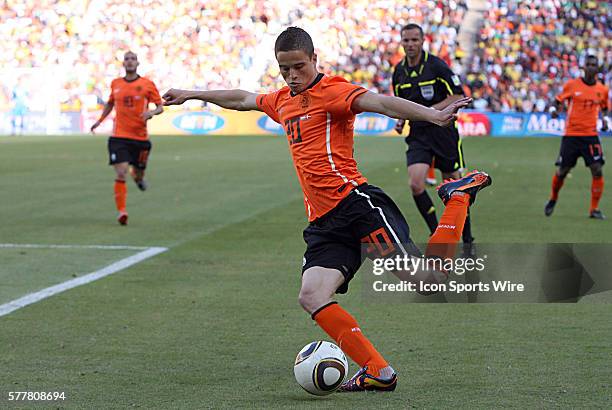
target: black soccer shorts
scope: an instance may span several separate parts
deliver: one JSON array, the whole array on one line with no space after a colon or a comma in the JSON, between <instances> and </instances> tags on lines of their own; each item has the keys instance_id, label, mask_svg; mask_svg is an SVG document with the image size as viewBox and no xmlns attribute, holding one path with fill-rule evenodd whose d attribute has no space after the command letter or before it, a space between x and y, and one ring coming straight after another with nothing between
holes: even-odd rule
<instances>
[{"instance_id":1,"label":"black soccer shorts","mask_svg":"<svg viewBox=\"0 0 612 410\"><path fill-rule=\"evenodd\" d=\"M408 146L406 153L406 161L408 166L418 163L430 164L435 157L435 167L445 173L450 173L465 168L463 153L461 142L457 129L452 127L447 127L429 126L415 128L410 130L410 134L405 139Z\"/></svg>"},{"instance_id":2,"label":"black soccer shorts","mask_svg":"<svg viewBox=\"0 0 612 410\"><path fill-rule=\"evenodd\" d=\"M345 280L335 293L347 293L348 284L360 267L365 258L362 254L362 246L370 251L367 258L391 257L396 254L421 256L422 254L410 238L409 226L395 203L379 188L366 183L356 188L332 210L320 218L310 223L303 233L307 247L304 257L302 272L311 267L317 266L339 270L343 275Z\"/></svg>"},{"instance_id":3,"label":"black soccer shorts","mask_svg":"<svg viewBox=\"0 0 612 410\"><path fill-rule=\"evenodd\" d=\"M562 139L558 158L555 165L565 168L573 168L577 163L578 158L582 157L586 166L589 166L594 163L598 162L603 165L605 162L602 145L598 136L564 136Z\"/></svg>"},{"instance_id":4,"label":"black soccer shorts","mask_svg":"<svg viewBox=\"0 0 612 410\"><path fill-rule=\"evenodd\" d=\"M110 165L126 162L138 169L142 170L146 169L149 154L152 148L151 142L147 140L145 141L135 140L126 138L110 137L108 140L109 166Z\"/></svg>"}]
</instances>

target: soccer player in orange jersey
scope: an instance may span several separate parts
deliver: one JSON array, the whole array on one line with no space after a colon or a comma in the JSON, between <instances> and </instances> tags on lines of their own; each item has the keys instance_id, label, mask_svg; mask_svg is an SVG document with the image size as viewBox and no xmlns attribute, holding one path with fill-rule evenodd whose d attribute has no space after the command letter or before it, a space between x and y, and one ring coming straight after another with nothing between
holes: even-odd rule
<instances>
[{"instance_id":1,"label":"soccer player in orange jersey","mask_svg":"<svg viewBox=\"0 0 612 410\"><path fill-rule=\"evenodd\" d=\"M111 83L111 93L99 120L94 123L91 128L92 133L110 113L115 107L116 113L113 131L108 141L109 164L113 165L116 175L114 187L115 201L118 214L118 222L122 225L127 225L128 215L126 208L127 193L126 178L131 166L131 174L140 191L145 191L147 187L144 175L152 145L148 137L147 126L147 121L155 115L162 113L163 107L160 95L154 83L150 80L137 74L138 61L137 56L134 52L128 51L124 56L123 66L126 73L124 77L114 79ZM149 110L149 103L156 104L156 109Z\"/></svg>"},{"instance_id":2,"label":"soccer player in orange jersey","mask_svg":"<svg viewBox=\"0 0 612 410\"><path fill-rule=\"evenodd\" d=\"M558 168L553 176L551 196L545 207L545 215L550 216L553 212L558 199L559 192L569 171L575 166L579 157L583 158L586 166L590 168L592 174L590 218L599 219L605 218L599 207L599 202L603 192L604 184L602 169L605 162L601 143L597 130L597 122L600 109L605 117L610 109L608 93L608 87L598 82L596 76L599 70L598 60L594 55L590 55L585 58L584 77L570 80L564 85L562 93L556 97L555 105L551 109L552 115L556 118L558 111L568 101L568 108L565 133L562 139L559 156L556 164ZM602 130L607 130L607 123L604 117Z\"/></svg>"},{"instance_id":3,"label":"soccer player in orange jersey","mask_svg":"<svg viewBox=\"0 0 612 410\"><path fill-rule=\"evenodd\" d=\"M303 233L307 248L304 254L299 302L317 323L362 369L341 387L340 391L394 390L397 382L395 371L365 336L354 317L332 300L334 293L345 293L352 278L362 263L361 243L382 245L406 255L421 254L410 239L408 225L396 205L381 189L368 184L366 178L358 171L353 154L353 135L355 114L366 111L380 113L394 118L427 121L440 125L449 125L456 117L457 110L468 104L470 99L461 99L441 111L416 104L400 98L376 94L336 76L329 77L317 71L317 59L311 37L302 28L290 27L279 35L275 44L275 55L287 86L268 94L256 94L241 90L195 91L171 89L163 97L166 105L181 104L190 99L206 101L229 109L262 111L284 127L297 176L302 188L309 224ZM426 254L445 258L460 238L469 205L474 201L477 192L491 183L490 177L483 172L474 172L462 179L440 185L438 193L446 205L439 227L432 237Z\"/></svg>"}]
</instances>

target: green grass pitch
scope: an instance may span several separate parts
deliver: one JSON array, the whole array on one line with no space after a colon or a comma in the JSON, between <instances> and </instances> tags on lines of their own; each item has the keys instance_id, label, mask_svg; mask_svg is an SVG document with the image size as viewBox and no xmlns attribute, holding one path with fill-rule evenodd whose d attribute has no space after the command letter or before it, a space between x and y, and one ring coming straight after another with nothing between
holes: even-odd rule
<instances>
[{"instance_id":1,"label":"green grass pitch","mask_svg":"<svg viewBox=\"0 0 612 410\"><path fill-rule=\"evenodd\" d=\"M392 394L335 394L322 399L307 395L293 380L292 365L296 352L309 341L328 338L297 304L303 250L301 232L306 223L301 196L284 137L155 136L148 174L150 190L142 194L130 182L128 195L129 227L116 224L112 190L113 172L106 164L106 141L104 137L76 136L68 137L4 137L0 139L0 243L98 245L164 246L170 250L98 281L65 292L0 317L0 407L115 408L468 408L612 408L612 308L610 295L602 294L597 303L557 304L372 304L363 298L357 279L349 294L338 299L357 318L364 331L399 372L398 390ZM590 196L590 175L580 162L563 188L555 214L549 219L542 216L560 140L469 138L463 142L469 167L490 171L495 185L480 194L473 212L473 230L478 242L512 243L579 242L612 243L611 220L597 221L587 219ZM127 256L128 252L0 248L0 305L35 290L93 271ZM397 201L408 220L414 241L426 242L426 230L408 192L402 140L398 138L363 137L356 140L356 156L362 172ZM67 400L51 404L7 401L9 391L64 391ZM603 211L612 216L610 188L601 201ZM604 150L612 152L612 142L604 140Z\"/></svg>"}]
</instances>

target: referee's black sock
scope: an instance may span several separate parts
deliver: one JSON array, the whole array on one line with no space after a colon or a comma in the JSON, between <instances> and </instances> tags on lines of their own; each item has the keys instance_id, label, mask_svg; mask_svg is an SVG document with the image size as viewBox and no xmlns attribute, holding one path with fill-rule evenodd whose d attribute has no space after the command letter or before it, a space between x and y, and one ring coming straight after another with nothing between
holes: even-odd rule
<instances>
[{"instance_id":1,"label":"referee's black sock","mask_svg":"<svg viewBox=\"0 0 612 410\"><path fill-rule=\"evenodd\" d=\"M431 234L433 234L437 228L438 222L435 211L435 208L431 199L426 190L422 192L422 193L413 197L415 202L418 209L428 226Z\"/></svg>"},{"instance_id":2,"label":"referee's black sock","mask_svg":"<svg viewBox=\"0 0 612 410\"><path fill-rule=\"evenodd\" d=\"M468 208L468 213L466 219L463 231L462 236L463 243L472 243L474 240L471 229L471 220L469 210Z\"/></svg>"}]
</instances>

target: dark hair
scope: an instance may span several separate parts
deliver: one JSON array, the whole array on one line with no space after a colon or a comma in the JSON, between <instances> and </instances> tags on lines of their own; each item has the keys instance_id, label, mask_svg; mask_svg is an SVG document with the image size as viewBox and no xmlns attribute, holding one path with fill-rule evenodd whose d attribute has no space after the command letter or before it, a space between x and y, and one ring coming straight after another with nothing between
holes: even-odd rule
<instances>
[{"instance_id":1,"label":"dark hair","mask_svg":"<svg viewBox=\"0 0 612 410\"><path fill-rule=\"evenodd\" d=\"M598 57L594 55L590 54L586 56L585 61L589 59L595 59L598 63Z\"/></svg>"},{"instance_id":2,"label":"dark hair","mask_svg":"<svg viewBox=\"0 0 612 410\"><path fill-rule=\"evenodd\" d=\"M406 24L408 25L403 26L400 32L407 30L417 29L420 33L421 37L424 37L424 32L421 26L417 24L413 23Z\"/></svg>"},{"instance_id":3,"label":"dark hair","mask_svg":"<svg viewBox=\"0 0 612 410\"><path fill-rule=\"evenodd\" d=\"M303 29L296 27L289 27L278 36L275 43L275 55L280 51L292 51L297 50L304 51L310 58L314 53L314 45L311 36Z\"/></svg>"}]
</instances>

